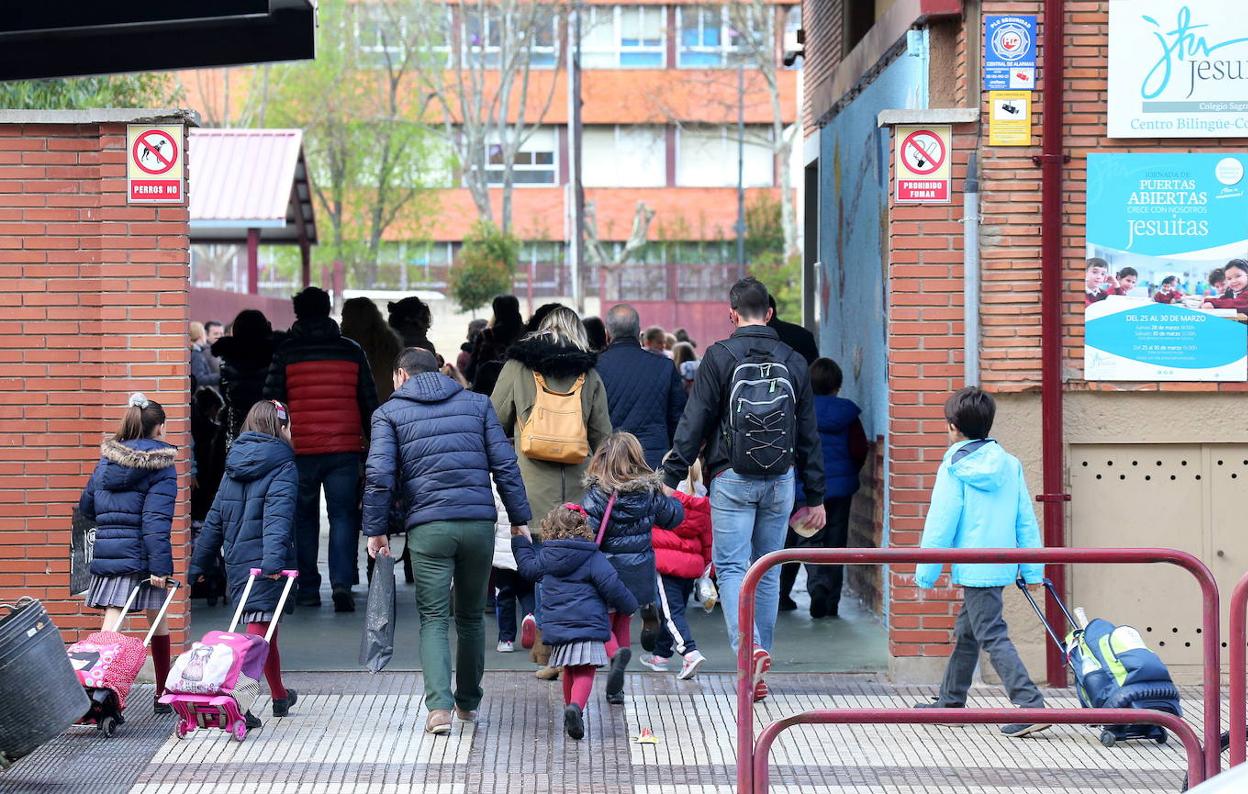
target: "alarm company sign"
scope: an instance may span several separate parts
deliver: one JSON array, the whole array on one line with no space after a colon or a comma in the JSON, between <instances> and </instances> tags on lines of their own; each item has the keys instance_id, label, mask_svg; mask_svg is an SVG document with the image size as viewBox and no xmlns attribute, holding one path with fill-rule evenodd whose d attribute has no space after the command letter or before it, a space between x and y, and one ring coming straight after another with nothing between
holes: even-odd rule
<instances>
[{"instance_id":1,"label":"alarm company sign","mask_svg":"<svg viewBox=\"0 0 1248 794\"><path fill-rule=\"evenodd\" d=\"M1248 19L1242 0L1110 0L1108 92L1109 96L1108 135L1112 138L1171 138L1248 137Z\"/></svg>"}]
</instances>

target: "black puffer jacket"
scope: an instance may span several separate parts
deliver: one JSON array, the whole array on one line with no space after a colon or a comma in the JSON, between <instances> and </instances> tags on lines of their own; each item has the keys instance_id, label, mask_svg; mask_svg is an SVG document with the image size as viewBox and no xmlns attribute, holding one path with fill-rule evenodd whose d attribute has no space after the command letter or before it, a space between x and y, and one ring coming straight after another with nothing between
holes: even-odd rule
<instances>
[{"instance_id":1,"label":"black puffer jacket","mask_svg":"<svg viewBox=\"0 0 1248 794\"><path fill-rule=\"evenodd\" d=\"M79 508L84 517L97 523L94 557L90 567L91 574L101 576L146 575L169 576L173 574L170 532L177 494L177 477L174 465L178 449L161 441L146 438L120 442L110 438L102 443L101 458L80 499Z\"/></svg>"},{"instance_id":2,"label":"black puffer jacket","mask_svg":"<svg viewBox=\"0 0 1248 794\"><path fill-rule=\"evenodd\" d=\"M231 600L237 605L252 568L259 568L265 576L296 568L293 525L298 491L298 477L293 449L283 440L259 432L245 432L236 439L226 459L226 472L207 518L197 538L189 571L190 580L210 569L218 549L223 551ZM264 578L256 580L245 609L271 611L276 608L284 581Z\"/></svg>"},{"instance_id":3,"label":"black puffer jacket","mask_svg":"<svg viewBox=\"0 0 1248 794\"><path fill-rule=\"evenodd\" d=\"M213 355L221 359L221 374L220 390L226 406L223 421L228 437L231 441L240 435L242 424L253 405L262 399L264 387L274 350L274 343L271 338L246 340L234 337L224 337L212 346Z\"/></svg>"},{"instance_id":4,"label":"black puffer jacket","mask_svg":"<svg viewBox=\"0 0 1248 794\"><path fill-rule=\"evenodd\" d=\"M611 634L608 613L608 607L621 614L632 614L638 607L638 603L592 540L568 538L547 541L537 550L525 536L514 536L512 540L512 548L520 574L528 580L541 583L543 601L537 617L544 643L554 645L583 641L605 642Z\"/></svg>"},{"instance_id":5,"label":"black puffer jacket","mask_svg":"<svg viewBox=\"0 0 1248 794\"><path fill-rule=\"evenodd\" d=\"M439 373L424 373L409 379L373 416L372 439L367 459L363 525L365 536L387 535L391 506L399 495L405 510L404 526L409 531L434 521L466 520L495 522L497 514L491 483L492 474L512 525L528 524L531 517L513 446L507 438L487 396L464 390L458 383Z\"/></svg>"},{"instance_id":6,"label":"black puffer jacket","mask_svg":"<svg viewBox=\"0 0 1248 794\"><path fill-rule=\"evenodd\" d=\"M651 533L654 526L671 531L684 521L684 509L680 502L662 492L658 474L635 479L618 491L601 547L627 587L640 604L654 603L657 597L655 557ZM586 479L586 490L583 505L589 517L589 523L597 533L611 495L593 476Z\"/></svg>"},{"instance_id":7,"label":"black puffer jacket","mask_svg":"<svg viewBox=\"0 0 1248 794\"><path fill-rule=\"evenodd\" d=\"M615 340L599 358L597 369L606 389L612 424L615 430L631 432L641 442L648 465L653 469L659 468L663 457L671 447L672 438L685 407L687 396L680 376L672 361L664 356L643 349L636 338Z\"/></svg>"}]
</instances>

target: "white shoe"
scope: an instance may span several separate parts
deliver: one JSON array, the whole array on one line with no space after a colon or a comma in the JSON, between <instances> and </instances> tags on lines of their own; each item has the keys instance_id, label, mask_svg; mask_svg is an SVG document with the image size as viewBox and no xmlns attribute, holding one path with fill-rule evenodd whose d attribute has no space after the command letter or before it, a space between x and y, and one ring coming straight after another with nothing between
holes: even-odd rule
<instances>
[{"instance_id":1,"label":"white shoe","mask_svg":"<svg viewBox=\"0 0 1248 794\"><path fill-rule=\"evenodd\" d=\"M639 662L653 671L662 673L669 671L668 663L668 659L651 654L643 654L637 658Z\"/></svg>"},{"instance_id":2,"label":"white shoe","mask_svg":"<svg viewBox=\"0 0 1248 794\"><path fill-rule=\"evenodd\" d=\"M515 651L514 642L510 641L499 641L496 648L497 652L502 653L511 653Z\"/></svg>"},{"instance_id":3,"label":"white shoe","mask_svg":"<svg viewBox=\"0 0 1248 794\"><path fill-rule=\"evenodd\" d=\"M698 670L707 659L696 649L685 654L681 670L677 676L679 680L688 680L694 678Z\"/></svg>"}]
</instances>

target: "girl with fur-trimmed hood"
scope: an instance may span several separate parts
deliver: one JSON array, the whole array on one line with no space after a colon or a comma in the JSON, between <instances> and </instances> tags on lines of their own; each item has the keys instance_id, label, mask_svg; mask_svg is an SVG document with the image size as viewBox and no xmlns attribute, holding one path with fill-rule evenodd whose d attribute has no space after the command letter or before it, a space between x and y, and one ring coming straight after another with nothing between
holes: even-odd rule
<instances>
[{"instance_id":1,"label":"girl with fur-trimmed hood","mask_svg":"<svg viewBox=\"0 0 1248 794\"><path fill-rule=\"evenodd\" d=\"M596 451L589 465L583 504L591 526L598 532L613 494L615 498L605 529L600 532L601 549L639 604L653 604L657 599L657 571L651 533L654 526L669 531L684 521L684 510L679 500L664 495L661 477L646 465L643 447L632 433L618 432L608 437ZM612 633L620 650L612 657L606 692L608 703L623 704L623 683L625 669L631 659L630 615L615 613L611 617Z\"/></svg>"},{"instance_id":2,"label":"girl with fur-trimmed hood","mask_svg":"<svg viewBox=\"0 0 1248 794\"><path fill-rule=\"evenodd\" d=\"M147 611L149 620L154 620L166 594L166 578L173 574L171 527L177 493L176 448L164 442L166 416L162 407L139 392L131 395L119 430L101 444L101 458L81 496L78 509L84 518L97 524L90 584L85 597L87 606L104 610L103 630L110 630L136 586L140 589L131 609ZM170 667L170 643L168 627L163 619L155 632L150 646L157 682L156 699L160 698ZM156 713L169 713L171 707L155 704Z\"/></svg>"}]
</instances>

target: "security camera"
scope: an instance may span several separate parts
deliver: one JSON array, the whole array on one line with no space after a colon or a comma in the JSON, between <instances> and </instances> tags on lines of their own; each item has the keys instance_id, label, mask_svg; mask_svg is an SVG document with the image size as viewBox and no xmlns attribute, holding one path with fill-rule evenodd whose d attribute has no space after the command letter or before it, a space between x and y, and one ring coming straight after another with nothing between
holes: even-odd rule
<instances>
[{"instance_id":1,"label":"security camera","mask_svg":"<svg viewBox=\"0 0 1248 794\"><path fill-rule=\"evenodd\" d=\"M798 30L786 31L783 38L783 51L782 60L785 67L793 67L799 57L804 56L804 47L805 37L803 28Z\"/></svg>"}]
</instances>

